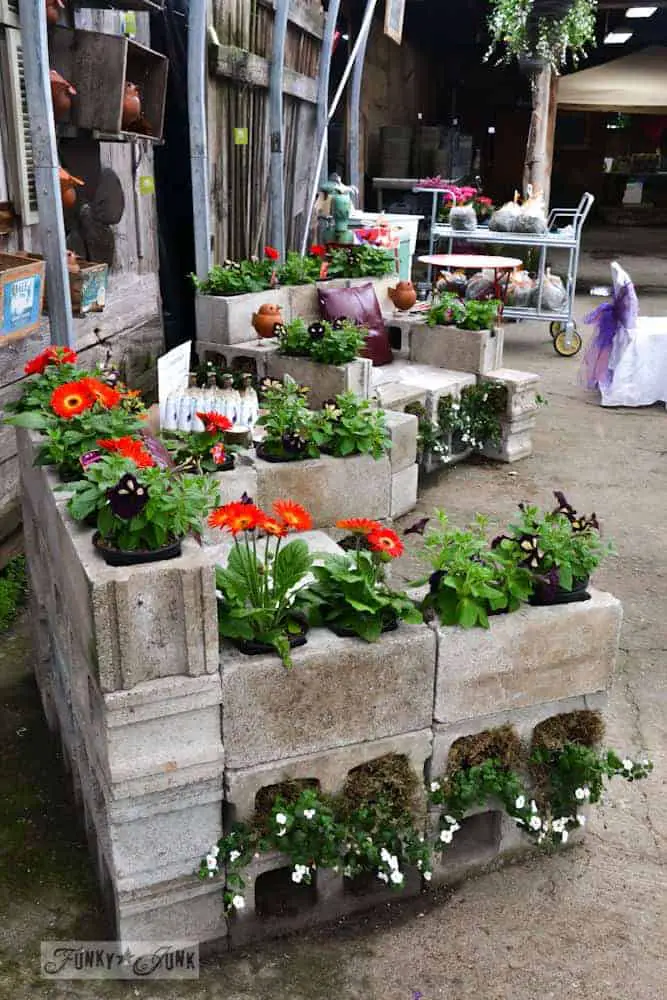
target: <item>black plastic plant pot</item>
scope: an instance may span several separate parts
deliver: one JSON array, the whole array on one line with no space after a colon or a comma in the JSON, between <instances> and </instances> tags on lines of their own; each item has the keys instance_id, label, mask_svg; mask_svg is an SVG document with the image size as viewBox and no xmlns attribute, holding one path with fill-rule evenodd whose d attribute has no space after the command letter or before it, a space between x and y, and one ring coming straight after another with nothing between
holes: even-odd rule
<instances>
[{"instance_id":1,"label":"black plastic plant pot","mask_svg":"<svg viewBox=\"0 0 667 1000\"><path fill-rule=\"evenodd\" d=\"M263 441L255 445L256 456L263 460L272 463L285 463L289 462L302 461L309 457L305 454L291 453L283 450L279 453L268 451Z\"/></svg>"},{"instance_id":2,"label":"black plastic plant pot","mask_svg":"<svg viewBox=\"0 0 667 1000\"><path fill-rule=\"evenodd\" d=\"M337 636L343 638L363 638L354 630L349 628L330 625L327 627ZM396 616L392 615L383 625L381 631L383 634L397 630L399 622Z\"/></svg>"},{"instance_id":3,"label":"black plastic plant pot","mask_svg":"<svg viewBox=\"0 0 667 1000\"><path fill-rule=\"evenodd\" d=\"M560 587L554 588L548 584L536 582L533 593L528 602L533 606L546 606L580 602L590 600L590 595L587 590L589 577L575 582L573 587L570 591Z\"/></svg>"},{"instance_id":4,"label":"black plastic plant pot","mask_svg":"<svg viewBox=\"0 0 667 1000\"><path fill-rule=\"evenodd\" d=\"M235 467L235 458L233 454L226 455L225 462L216 465L215 472L223 472L233 470Z\"/></svg>"},{"instance_id":5,"label":"black plastic plant pot","mask_svg":"<svg viewBox=\"0 0 667 1000\"><path fill-rule=\"evenodd\" d=\"M122 550L106 544L101 537L100 533L96 532L93 537L93 544L100 553L108 565L115 566L125 566L169 560L180 556L182 540L178 539L166 545L154 550Z\"/></svg>"},{"instance_id":6,"label":"black plastic plant pot","mask_svg":"<svg viewBox=\"0 0 667 1000\"><path fill-rule=\"evenodd\" d=\"M230 638L229 640L239 651L245 655L253 656L269 654L278 655L276 649L273 645L254 640L249 640L241 638ZM309 627L306 617L300 614L295 614L292 620L301 630L299 634L290 635L287 637L290 649L297 648L303 646L307 643L307 634Z\"/></svg>"},{"instance_id":7,"label":"black plastic plant pot","mask_svg":"<svg viewBox=\"0 0 667 1000\"><path fill-rule=\"evenodd\" d=\"M75 470L75 471L59 465L58 470L58 474L61 482L66 483L77 482L84 478L84 474L83 469Z\"/></svg>"},{"instance_id":8,"label":"black plastic plant pot","mask_svg":"<svg viewBox=\"0 0 667 1000\"><path fill-rule=\"evenodd\" d=\"M548 61L542 57L534 55L530 53L524 53L518 57L518 63L520 71L526 75L530 75L539 73L548 65Z\"/></svg>"}]
</instances>

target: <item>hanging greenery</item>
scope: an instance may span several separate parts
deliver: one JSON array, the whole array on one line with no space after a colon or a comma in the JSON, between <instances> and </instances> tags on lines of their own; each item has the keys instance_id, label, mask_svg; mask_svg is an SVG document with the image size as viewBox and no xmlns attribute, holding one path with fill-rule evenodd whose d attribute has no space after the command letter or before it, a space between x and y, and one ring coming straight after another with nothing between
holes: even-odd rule
<instances>
[{"instance_id":1,"label":"hanging greenery","mask_svg":"<svg viewBox=\"0 0 667 1000\"><path fill-rule=\"evenodd\" d=\"M489 59L495 51L499 54L501 62L510 62L515 57L528 56L545 60L557 73L570 54L575 65L581 56L586 55L586 45L594 43L595 35L597 0L510 0L490 0L491 10L487 21L492 43L485 58Z\"/></svg>"}]
</instances>

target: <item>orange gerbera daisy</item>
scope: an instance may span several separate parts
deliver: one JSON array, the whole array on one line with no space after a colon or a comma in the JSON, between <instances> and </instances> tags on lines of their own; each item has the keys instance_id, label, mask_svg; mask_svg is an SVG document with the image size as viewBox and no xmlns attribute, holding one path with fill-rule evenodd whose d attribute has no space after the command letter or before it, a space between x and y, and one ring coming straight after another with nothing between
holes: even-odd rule
<instances>
[{"instance_id":1,"label":"orange gerbera daisy","mask_svg":"<svg viewBox=\"0 0 667 1000\"><path fill-rule=\"evenodd\" d=\"M224 415L211 411L205 412L197 412L196 416L201 420L205 427L205 432L212 433L227 431L233 429L233 423Z\"/></svg>"},{"instance_id":2,"label":"orange gerbera daisy","mask_svg":"<svg viewBox=\"0 0 667 1000\"><path fill-rule=\"evenodd\" d=\"M240 532L254 530L266 516L255 504L247 504L237 501L225 505L215 510L209 515L208 522L209 526L226 530L235 535Z\"/></svg>"},{"instance_id":3,"label":"orange gerbera daisy","mask_svg":"<svg viewBox=\"0 0 667 1000\"><path fill-rule=\"evenodd\" d=\"M112 388L96 378L89 377L82 380L88 389L95 402L98 402L104 409L112 409L120 403L123 397L121 392Z\"/></svg>"},{"instance_id":4,"label":"orange gerbera daisy","mask_svg":"<svg viewBox=\"0 0 667 1000\"><path fill-rule=\"evenodd\" d=\"M398 535L391 528L379 527L368 534L367 541L373 551L385 553L393 558L401 556L404 550L404 546Z\"/></svg>"},{"instance_id":5,"label":"orange gerbera daisy","mask_svg":"<svg viewBox=\"0 0 667 1000\"><path fill-rule=\"evenodd\" d=\"M23 371L27 375L38 374L42 374L48 365L73 364L77 361L77 354L68 347L51 346L47 348L26 364Z\"/></svg>"},{"instance_id":6,"label":"orange gerbera daisy","mask_svg":"<svg viewBox=\"0 0 667 1000\"><path fill-rule=\"evenodd\" d=\"M51 397L51 406L55 414L61 418L68 419L77 415L92 407L95 400L84 381L67 382L53 390Z\"/></svg>"},{"instance_id":7,"label":"orange gerbera daisy","mask_svg":"<svg viewBox=\"0 0 667 1000\"><path fill-rule=\"evenodd\" d=\"M288 533L288 528L286 524L267 514L258 524L257 527L266 534L277 537L285 537Z\"/></svg>"},{"instance_id":8,"label":"orange gerbera daisy","mask_svg":"<svg viewBox=\"0 0 667 1000\"><path fill-rule=\"evenodd\" d=\"M312 517L306 509L294 501L278 499L273 504L273 509L278 516L286 523L288 530L301 531L305 531L311 529L313 525Z\"/></svg>"},{"instance_id":9,"label":"orange gerbera daisy","mask_svg":"<svg viewBox=\"0 0 667 1000\"><path fill-rule=\"evenodd\" d=\"M365 518L350 518L337 521L336 527L350 532L354 534L364 535L368 535L372 532L381 529L381 525L376 521Z\"/></svg>"},{"instance_id":10,"label":"orange gerbera daisy","mask_svg":"<svg viewBox=\"0 0 667 1000\"><path fill-rule=\"evenodd\" d=\"M153 467L155 463L152 457L141 442L128 436L113 439L101 439L97 441L98 446L108 451L116 453L133 461L138 468L144 468Z\"/></svg>"}]
</instances>

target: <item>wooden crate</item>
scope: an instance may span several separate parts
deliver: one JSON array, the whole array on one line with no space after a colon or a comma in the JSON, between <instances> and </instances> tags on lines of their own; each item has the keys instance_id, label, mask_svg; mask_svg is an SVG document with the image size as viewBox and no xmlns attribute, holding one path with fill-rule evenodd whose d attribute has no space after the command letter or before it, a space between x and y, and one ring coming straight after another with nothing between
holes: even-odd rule
<instances>
[{"instance_id":1,"label":"wooden crate","mask_svg":"<svg viewBox=\"0 0 667 1000\"><path fill-rule=\"evenodd\" d=\"M9 342L24 338L37 329L39 325L45 286L45 269L44 262L39 260L29 260L18 255L0 253L0 347Z\"/></svg>"},{"instance_id":2,"label":"wooden crate","mask_svg":"<svg viewBox=\"0 0 667 1000\"><path fill-rule=\"evenodd\" d=\"M143 131L122 130L122 109L126 82L132 82L139 87L143 115L151 127L152 134L146 138L161 142L163 133L168 65L166 57L122 35L111 35L97 32L57 28L53 31L50 49L52 67L70 82L77 92L73 99L69 122L73 125L108 135L129 136L144 135Z\"/></svg>"},{"instance_id":3,"label":"wooden crate","mask_svg":"<svg viewBox=\"0 0 667 1000\"><path fill-rule=\"evenodd\" d=\"M108 275L108 268L107 264L101 264L85 261L79 259L80 271L76 273L69 272L69 277L72 311L75 316L82 316L92 312L102 312L105 306Z\"/></svg>"}]
</instances>

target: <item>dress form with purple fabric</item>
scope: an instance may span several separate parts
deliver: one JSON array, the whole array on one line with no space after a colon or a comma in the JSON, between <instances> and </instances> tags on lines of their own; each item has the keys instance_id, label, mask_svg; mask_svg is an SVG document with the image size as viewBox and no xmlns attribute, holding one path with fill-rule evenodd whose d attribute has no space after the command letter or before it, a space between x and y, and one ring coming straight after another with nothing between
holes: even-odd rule
<instances>
[{"instance_id":1,"label":"dress form with purple fabric","mask_svg":"<svg viewBox=\"0 0 667 1000\"><path fill-rule=\"evenodd\" d=\"M586 386L591 390L609 387L612 381L615 362L619 355L618 344L619 339L627 340L628 333L636 327L639 310L637 297L634 286L627 275L618 266L614 276L614 289L612 301L602 304L583 318L584 322L596 326L596 332L586 351L584 358L584 372ZM622 275L625 280L616 280Z\"/></svg>"}]
</instances>

